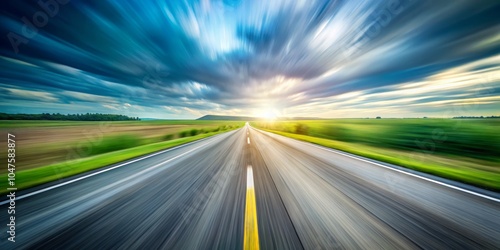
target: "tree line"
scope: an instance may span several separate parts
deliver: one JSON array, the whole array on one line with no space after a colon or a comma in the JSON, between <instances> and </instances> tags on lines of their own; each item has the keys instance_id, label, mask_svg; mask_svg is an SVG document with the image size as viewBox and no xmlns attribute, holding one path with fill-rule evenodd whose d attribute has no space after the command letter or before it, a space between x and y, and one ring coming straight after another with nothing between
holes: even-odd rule
<instances>
[{"instance_id":1,"label":"tree line","mask_svg":"<svg viewBox=\"0 0 500 250\"><path fill-rule=\"evenodd\" d=\"M453 117L453 119L476 119L491 118L500 118L500 116L459 116L457 117Z\"/></svg>"},{"instance_id":2,"label":"tree line","mask_svg":"<svg viewBox=\"0 0 500 250\"><path fill-rule=\"evenodd\" d=\"M111 114L90 113L82 114L65 114L55 113L49 114L51 113L33 114L14 114L0 113L0 120L55 120L78 121L138 121L141 119L138 117L131 117L123 115Z\"/></svg>"}]
</instances>

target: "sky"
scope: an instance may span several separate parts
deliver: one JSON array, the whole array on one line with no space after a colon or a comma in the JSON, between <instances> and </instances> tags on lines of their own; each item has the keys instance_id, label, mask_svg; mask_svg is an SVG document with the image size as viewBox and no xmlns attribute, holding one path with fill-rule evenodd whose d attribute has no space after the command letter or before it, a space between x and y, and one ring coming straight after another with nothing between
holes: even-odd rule
<instances>
[{"instance_id":1,"label":"sky","mask_svg":"<svg viewBox=\"0 0 500 250\"><path fill-rule=\"evenodd\" d=\"M495 0L442 1L392 0L385 1L349 0L338 1L292 0L138 0L46 0L36 1L2 0L0 20L0 113L110 113L141 117L176 119L192 119L208 114L272 117L313 117L336 118L361 117L444 117L500 114L500 2Z\"/></svg>"}]
</instances>

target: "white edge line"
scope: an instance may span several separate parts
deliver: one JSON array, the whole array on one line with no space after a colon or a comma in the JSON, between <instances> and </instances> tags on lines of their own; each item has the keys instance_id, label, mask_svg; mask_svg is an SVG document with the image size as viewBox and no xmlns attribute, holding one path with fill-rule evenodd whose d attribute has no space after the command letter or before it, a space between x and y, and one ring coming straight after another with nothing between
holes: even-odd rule
<instances>
[{"instance_id":1,"label":"white edge line","mask_svg":"<svg viewBox=\"0 0 500 250\"><path fill-rule=\"evenodd\" d=\"M324 147L291 138L283 136L282 137L294 140L308 145L341 155L368 163L381 167L411 176L421 179L450 188L470 194L497 202L500 202L500 199L479 193L452 185L415 174L398 169L388 166L374 162L344 153L340 152ZM269 133L280 136L280 135L265 131L261 131L264 132ZM257 130L259 129L253 128Z\"/></svg>"},{"instance_id":2,"label":"white edge line","mask_svg":"<svg viewBox=\"0 0 500 250\"><path fill-rule=\"evenodd\" d=\"M71 180L41 189L21 196L15 198L18 200L32 196L38 194L66 185L100 174L123 166L155 156L173 150L196 143L202 141L215 138L213 137L209 137L198 140L184 144L171 148L164 150L130 161L111 167ZM208 144L207 143L188 151L169 159L167 161L160 163L152 167L156 167L159 165L167 163L199 148ZM0 206L4 205L10 202L10 199L0 202Z\"/></svg>"}]
</instances>

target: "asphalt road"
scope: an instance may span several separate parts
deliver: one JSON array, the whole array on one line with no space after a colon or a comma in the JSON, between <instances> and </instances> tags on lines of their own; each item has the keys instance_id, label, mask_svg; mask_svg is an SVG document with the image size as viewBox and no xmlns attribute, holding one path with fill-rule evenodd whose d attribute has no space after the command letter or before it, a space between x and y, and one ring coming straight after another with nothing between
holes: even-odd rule
<instances>
[{"instance_id":1,"label":"asphalt road","mask_svg":"<svg viewBox=\"0 0 500 250\"><path fill-rule=\"evenodd\" d=\"M251 128L246 127L160 153L132 163L115 165L119 167L89 176L85 174L41 187L17 193L16 214L16 243L7 242L6 223L8 223L7 204L0 205L0 217L5 229L1 235L0 249L138 249L243 249L245 236L252 231L258 235L258 244L263 249L500 249L500 203L498 199L485 197L399 171L373 162ZM257 228L247 227L245 218L250 166L253 174Z\"/></svg>"}]
</instances>

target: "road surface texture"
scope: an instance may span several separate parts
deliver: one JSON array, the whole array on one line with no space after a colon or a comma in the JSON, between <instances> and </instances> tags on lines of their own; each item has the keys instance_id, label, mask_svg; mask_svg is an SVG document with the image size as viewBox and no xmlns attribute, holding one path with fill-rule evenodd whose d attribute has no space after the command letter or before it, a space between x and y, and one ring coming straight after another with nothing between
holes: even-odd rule
<instances>
[{"instance_id":1,"label":"road surface texture","mask_svg":"<svg viewBox=\"0 0 500 250\"><path fill-rule=\"evenodd\" d=\"M6 228L8 204L2 203L0 217L4 224L0 249L240 249L258 246L264 249L500 249L500 203L497 197L486 196L396 170L392 167L266 132L246 126L240 129L142 158L88 173L33 189L17 193L16 214L16 243L7 242Z\"/></svg>"}]
</instances>

